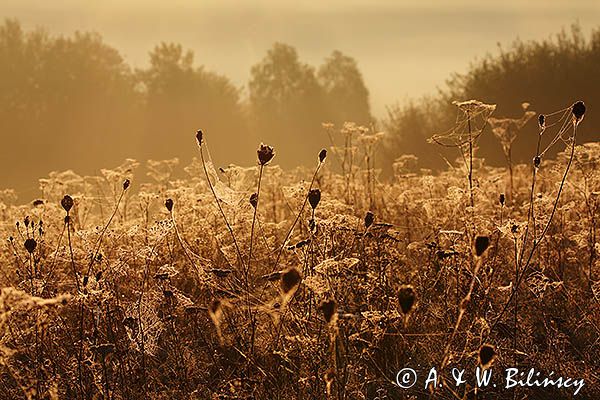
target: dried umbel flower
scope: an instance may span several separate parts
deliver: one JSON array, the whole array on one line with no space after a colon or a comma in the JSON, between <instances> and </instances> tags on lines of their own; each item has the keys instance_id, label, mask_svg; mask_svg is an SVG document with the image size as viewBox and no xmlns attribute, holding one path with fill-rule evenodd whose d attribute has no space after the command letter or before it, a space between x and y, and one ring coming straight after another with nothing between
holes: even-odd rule
<instances>
[{"instance_id":1,"label":"dried umbel flower","mask_svg":"<svg viewBox=\"0 0 600 400\"><path fill-rule=\"evenodd\" d=\"M505 194L503 193L501 193L499 197L499 201L502 206L506 205L505 204Z\"/></svg>"},{"instance_id":2,"label":"dried umbel flower","mask_svg":"<svg viewBox=\"0 0 600 400\"><path fill-rule=\"evenodd\" d=\"M308 196L309 202L313 210L317 207L320 201L321 197L321 193L320 189L311 189Z\"/></svg>"},{"instance_id":3,"label":"dried umbel flower","mask_svg":"<svg viewBox=\"0 0 600 400\"><path fill-rule=\"evenodd\" d=\"M367 211L367 212L364 219L365 228L367 229L373 224L374 220L375 217L373 212L369 211Z\"/></svg>"},{"instance_id":4,"label":"dried umbel flower","mask_svg":"<svg viewBox=\"0 0 600 400\"><path fill-rule=\"evenodd\" d=\"M403 313L403 314L407 314L412 311L415 304L416 298L416 294L414 289L412 285L402 285L398 291L398 303Z\"/></svg>"},{"instance_id":5,"label":"dried umbel flower","mask_svg":"<svg viewBox=\"0 0 600 400\"><path fill-rule=\"evenodd\" d=\"M168 198L165 202L165 206L169 212L172 212L173 207L174 203L172 199Z\"/></svg>"},{"instance_id":6,"label":"dried umbel flower","mask_svg":"<svg viewBox=\"0 0 600 400\"><path fill-rule=\"evenodd\" d=\"M287 294L294 290L300 283L302 278L300 273L295 267L291 267L281 274L280 285L281 289L284 294Z\"/></svg>"},{"instance_id":7,"label":"dried umbel flower","mask_svg":"<svg viewBox=\"0 0 600 400\"><path fill-rule=\"evenodd\" d=\"M29 238L25 240L24 245L25 249L31 254L34 252L37 245L36 241L34 239L30 238Z\"/></svg>"},{"instance_id":8,"label":"dried umbel flower","mask_svg":"<svg viewBox=\"0 0 600 400\"><path fill-rule=\"evenodd\" d=\"M249 201L252 206L252 207L256 209L258 202L258 195L257 193L253 193L250 197Z\"/></svg>"},{"instance_id":9,"label":"dried umbel flower","mask_svg":"<svg viewBox=\"0 0 600 400\"><path fill-rule=\"evenodd\" d=\"M496 352L494 347L493 346L488 344L485 344L480 347L479 352L479 362L483 369L487 368L491 365L494 360L496 356Z\"/></svg>"},{"instance_id":10,"label":"dried umbel flower","mask_svg":"<svg viewBox=\"0 0 600 400\"><path fill-rule=\"evenodd\" d=\"M131 183L129 179L125 179L123 183L123 191L125 191L129 188L130 184Z\"/></svg>"},{"instance_id":11,"label":"dried umbel flower","mask_svg":"<svg viewBox=\"0 0 600 400\"><path fill-rule=\"evenodd\" d=\"M578 101L572 105L572 112L574 119L574 123L579 123L583 118L586 111L586 107L583 101Z\"/></svg>"},{"instance_id":12,"label":"dried umbel flower","mask_svg":"<svg viewBox=\"0 0 600 400\"><path fill-rule=\"evenodd\" d=\"M334 317L337 311L337 304L335 300L331 299L327 300L323 300L319 307L323 313L324 320L328 323L332 323L330 322L334 321Z\"/></svg>"},{"instance_id":13,"label":"dried umbel flower","mask_svg":"<svg viewBox=\"0 0 600 400\"><path fill-rule=\"evenodd\" d=\"M545 128L545 116L544 114L540 114L538 117L538 124L541 130Z\"/></svg>"},{"instance_id":14,"label":"dried umbel flower","mask_svg":"<svg viewBox=\"0 0 600 400\"><path fill-rule=\"evenodd\" d=\"M327 150L326 149L322 149L319 153L319 162L322 163L323 163L326 158L327 154Z\"/></svg>"},{"instance_id":15,"label":"dried umbel flower","mask_svg":"<svg viewBox=\"0 0 600 400\"><path fill-rule=\"evenodd\" d=\"M488 248L490 244L490 238L487 236L477 236L475 239L474 249L475 247L475 253L477 257L481 257Z\"/></svg>"},{"instance_id":16,"label":"dried umbel flower","mask_svg":"<svg viewBox=\"0 0 600 400\"><path fill-rule=\"evenodd\" d=\"M199 146L202 146L203 140L203 132L201 130L197 130L196 135L197 142Z\"/></svg>"},{"instance_id":17,"label":"dried umbel flower","mask_svg":"<svg viewBox=\"0 0 600 400\"><path fill-rule=\"evenodd\" d=\"M74 204L74 202L71 196L67 195L65 195L61 201L61 205L66 212L69 213Z\"/></svg>"},{"instance_id":18,"label":"dried umbel flower","mask_svg":"<svg viewBox=\"0 0 600 400\"><path fill-rule=\"evenodd\" d=\"M260 166L261 165L265 165L271 161L275 155L273 147L261 143L257 151L258 158Z\"/></svg>"}]
</instances>

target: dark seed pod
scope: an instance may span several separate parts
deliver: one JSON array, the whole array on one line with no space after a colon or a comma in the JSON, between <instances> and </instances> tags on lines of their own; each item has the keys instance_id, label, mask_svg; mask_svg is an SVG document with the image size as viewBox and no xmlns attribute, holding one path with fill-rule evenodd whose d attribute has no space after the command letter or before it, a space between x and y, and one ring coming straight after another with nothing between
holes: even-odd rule
<instances>
[{"instance_id":1,"label":"dark seed pod","mask_svg":"<svg viewBox=\"0 0 600 400\"><path fill-rule=\"evenodd\" d=\"M300 283L302 278L300 272L294 267L292 267L287 270L281 275L280 286L284 294L288 293L295 289Z\"/></svg>"},{"instance_id":2,"label":"dark seed pod","mask_svg":"<svg viewBox=\"0 0 600 400\"><path fill-rule=\"evenodd\" d=\"M123 191L127 190L129 188L130 184L131 183L129 179L125 179L123 183Z\"/></svg>"},{"instance_id":3,"label":"dark seed pod","mask_svg":"<svg viewBox=\"0 0 600 400\"><path fill-rule=\"evenodd\" d=\"M538 156L537 155L534 159L534 166L535 168L539 168L541 162L541 158Z\"/></svg>"},{"instance_id":4,"label":"dark seed pod","mask_svg":"<svg viewBox=\"0 0 600 400\"><path fill-rule=\"evenodd\" d=\"M24 220L24 225L28 228L30 224L31 220L30 222L30 217L28 216L26 216Z\"/></svg>"},{"instance_id":5,"label":"dark seed pod","mask_svg":"<svg viewBox=\"0 0 600 400\"><path fill-rule=\"evenodd\" d=\"M253 208L256 209L258 202L258 195L257 193L253 193L250 197L249 201Z\"/></svg>"},{"instance_id":6,"label":"dark seed pod","mask_svg":"<svg viewBox=\"0 0 600 400\"><path fill-rule=\"evenodd\" d=\"M505 194L503 193L501 193L499 197L499 201L502 206L506 205L505 204Z\"/></svg>"},{"instance_id":7,"label":"dark seed pod","mask_svg":"<svg viewBox=\"0 0 600 400\"><path fill-rule=\"evenodd\" d=\"M322 149L319 153L319 162L322 163L323 163L326 158L327 154L327 150L326 149Z\"/></svg>"},{"instance_id":8,"label":"dark seed pod","mask_svg":"<svg viewBox=\"0 0 600 400\"><path fill-rule=\"evenodd\" d=\"M477 236L475 240L475 252L477 256L477 257L481 257L488 248L490 244L490 238L487 236Z\"/></svg>"},{"instance_id":9,"label":"dark seed pod","mask_svg":"<svg viewBox=\"0 0 600 400\"><path fill-rule=\"evenodd\" d=\"M273 147L266 145L265 145L261 143L257 151L258 158L260 166L261 165L265 165L272 160L275 154Z\"/></svg>"},{"instance_id":10,"label":"dark seed pod","mask_svg":"<svg viewBox=\"0 0 600 400\"><path fill-rule=\"evenodd\" d=\"M544 114L540 114L538 117L538 124L541 129L543 129L545 126L545 116Z\"/></svg>"},{"instance_id":11,"label":"dark seed pod","mask_svg":"<svg viewBox=\"0 0 600 400\"><path fill-rule=\"evenodd\" d=\"M37 199L33 201L33 206L35 207L40 206L44 204L44 200L38 199Z\"/></svg>"},{"instance_id":12,"label":"dark seed pod","mask_svg":"<svg viewBox=\"0 0 600 400\"><path fill-rule=\"evenodd\" d=\"M496 352L494 347L493 346L488 344L485 344L480 347L479 352L479 362L483 369L489 367L494 360L496 356Z\"/></svg>"},{"instance_id":13,"label":"dark seed pod","mask_svg":"<svg viewBox=\"0 0 600 400\"><path fill-rule=\"evenodd\" d=\"M416 299L416 294L412 285L402 285L398 291L398 302L403 313L404 314L408 314L413 309Z\"/></svg>"},{"instance_id":14,"label":"dark seed pod","mask_svg":"<svg viewBox=\"0 0 600 400\"><path fill-rule=\"evenodd\" d=\"M203 132L201 130L197 130L196 135L197 142L199 146L201 146L203 142Z\"/></svg>"},{"instance_id":15,"label":"dark seed pod","mask_svg":"<svg viewBox=\"0 0 600 400\"><path fill-rule=\"evenodd\" d=\"M66 212L68 213L71 209L74 203L74 202L71 196L67 195L65 195L61 201L61 205Z\"/></svg>"},{"instance_id":16,"label":"dark seed pod","mask_svg":"<svg viewBox=\"0 0 600 400\"><path fill-rule=\"evenodd\" d=\"M172 212L173 206L174 204L172 199L168 198L165 202L165 206L169 212Z\"/></svg>"},{"instance_id":17,"label":"dark seed pod","mask_svg":"<svg viewBox=\"0 0 600 400\"><path fill-rule=\"evenodd\" d=\"M320 189L311 189L308 196L309 202L313 210L317 207L320 201L321 197L321 193Z\"/></svg>"},{"instance_id":18,"label":"dark seed pod","mask_svg":"<svg viewBox=\"0 0 600 400\"><path fill-rule=\"evenodd\" d=\"M24 245L25 249L31 254L34 252L37 245L36 241L34 239L30 238L29 238L25 240Z\"/></svg>"},{"instance_id":19,"label":"dark seed pod","mask_svg":"<svg viewBox=\"0 0 600 400\"><path fill-rule=\"evenodd\" d=\"M373 212L369 211L367 211L367 212L364 219L364 224L366 229L367 229L373 224L375 216L374 216Z\"/></svg>"},{"instance_id":20,"label":"dark seed pod","mask_svg":"<svg viewBox=\"0 0 600 400\"><path fill-rule=\"evenodd\" d=\"M586 107L583 101L578 101L572 105L572 113L574 117L576 122L580 122L582 118L583 118L586 111Z\"/></svg>"},{"instance_id":21,"label":"dark seed pod","mask_svg":"<svg viewBox=\"0 0 600 400\"><path fill-rule=\"evenodd\" d=\"M337 310L337 304L335 300L333 299L328 299L330 300L325 300L321 303L320 308L323 313L324 318L327 323L331 323Z\"/></svg>"}]
</instances>

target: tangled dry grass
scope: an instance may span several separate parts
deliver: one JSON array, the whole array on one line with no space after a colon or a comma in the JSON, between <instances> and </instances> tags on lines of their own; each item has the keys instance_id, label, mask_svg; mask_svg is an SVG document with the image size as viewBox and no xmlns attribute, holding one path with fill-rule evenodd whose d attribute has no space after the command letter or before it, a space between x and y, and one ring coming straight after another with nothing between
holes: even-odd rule
<instances>
[{"instance_id":1,"label":"tangled dry grass","mask_svg":"<svg viewBox=\"0 0 600 400\"><path fill-rule=\"evenodd\" d=\"M1 235L7 239L0 256L0 393L7 399L294 399L506 398L514 393L492 388L476 391L473 387L401 390L395 383L395 373L403 367L451 369L494 364L499 367L520 365L586 379L581 398L599 398L599 300L597 222L600 203L600 144L576 144L576 129L586 110L581 103L539 118L540 146L532 151L533 164L495 168L476 157L476 141L494 109L479 102L458 103L458 125L435 140L449 139L460 151L459 163L438 174L417 169L414 157L404 156L394 164L395 177L380 182L373 161L381 134L348 123L340 130L326 125L329 135L341 135L343 145L315 154L315 168L284 171L273 164L276 150L261 144L257 154L257 167L214 168L206 149L211 135L198 132L199 159L186 167L187 180L172 179L175 160L147 163L152 183L136 185L136 161L131 160L96 177L82 177L70 172L54 173L39 182L43 196L31 204L17 205L10 191L3 191L0 200ZM568 398L568 393L556 388L518 389L517 398ZM545 150L558 143L567 146L556 160L544 159Z\"/></svg>"}]
</instances>

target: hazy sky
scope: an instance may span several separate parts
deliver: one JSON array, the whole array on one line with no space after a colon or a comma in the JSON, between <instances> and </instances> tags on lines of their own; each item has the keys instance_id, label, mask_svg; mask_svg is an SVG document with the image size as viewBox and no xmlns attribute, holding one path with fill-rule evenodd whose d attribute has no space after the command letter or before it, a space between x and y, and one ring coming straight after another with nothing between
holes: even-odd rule
<instances>
[{"instance_id":1,"label":"hazy sky","mask_svg":"<svg viewBox=\"0 0 600 400\"><path fill-rule=\"evenodd\" d=\"M240 87L247 81L251 65L260 60L275 40L295 45L304 61L317 66L335 48L357 59L371 93L371 102L376 116L383 116L386 106L410 97L434 92L453 71L464 71L471 61L497 49L497 43L508 44L517 37L524 39L545 38L578 20L586 33L600 24L600 0L506 0L493 2L483 0L355 1L350 0L292 1L265 0L255 1L208 0L196 1L121 0L87 1L59 0L0 0L0 17L19 19L25 27L43 26L53 33L70 34L77 30L91 30L99 32L109 44L119 49L130 64L141 66L147 63L149 50L160 41L177 42L195 51L197 63L228 76Z\"/></svg>"}]
</instances>

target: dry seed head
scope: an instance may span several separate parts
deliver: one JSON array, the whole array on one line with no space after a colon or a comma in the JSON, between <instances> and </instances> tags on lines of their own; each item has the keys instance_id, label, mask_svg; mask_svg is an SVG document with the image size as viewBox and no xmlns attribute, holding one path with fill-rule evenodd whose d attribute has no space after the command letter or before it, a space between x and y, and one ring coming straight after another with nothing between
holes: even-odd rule
<instances>
[{"instance_id":1,"label":"dry seed head","mask_svg":"<svg viewBox=\"0 0 600 400\"><path fill-rule=\"evenodd\" d=\"M506 205L505 204L505 194L503 193L501 193L499 197L499 201L502 206Z\"/></svg>"},{"instance_id":2,"label":"dry seed head","mask_svg":"<svg viewBox=\"0 0 600 400\"><path fill-rule=\"evenodd\" d=\"M311 189L308 196L309 202L313 210L317 207L320 201L321 197L321 193L320 189Z\"/></svg>"},{"instance_id":3,"label":"dry seed head","mask_svg":"<svg viewBox=\"0 0 600 400\"><path fill-rule=\"evenodd\" d=\"M36 241L33 239L31 238L29 238L25 240L24 245L25 249L31 254L33 253L37 245Z\"/></svg>"},{"instance_id":4,"label":"dry seed head","mask_svg":"<svg viewBox=\"0 0 600 400\"><path fill-rule=\"evenodd\" d=\"M196 135L197 142L199 146L202 146L203 140L203 132L201 130L197 130Z\"/></svg>"},{"instance_id":5,"label":"dry seed head","mask_svg":"<svg viewBox=\"0 0 600 400\"><path fill-rule=\"evenodd\" d=\"M65 195L61 201L61 205L66 212L68 213L71 209L74 203L74 202L71 196L67 195Z\"/></svg>"},{"instance_id":6,"label":"dry seed head","mask_svg":"<svg viewBox=\"0 0 600 400\"><path fill-rule=\"evenodd\" d=\"M123 191L125 191L129 188L130 184L131 183L129 179L125 179L123 183Z\"/></svg>"},{"instance_id":7,"label":"dry seed head","mask_svg":"<svg viewBox=\"0 0 600 400\"><path fill-rule=\"evenodd\" d=\"M287 270L281 275L280 284L281 289L284 294L287 294L296 288L300 283L302 278L300 272L294 267L292 267Z\"/></svg>"},{"instance_id":8,"label":"dry seed head","mask_svg":"<svg viewBox=\"0 0 600 400\"><path fill-rule=\"evenodd\" d=\"M487 236L477 236L475 240L475 245L474 243L475 251L477 257L481 257L488 248L490 244L490 238Z\"/></svg>"},{"instance_id":9,"label":"dry seed head","mask_svg":"<svg viewBox=\"0 0 600 400\"><path fill-rule=\"evenodd\" d=\"M253 208L256 209L258 202L258 195L257 193L253 193L250 197L249 201Z\"/></svg>"},{"instance_id":10,"label":"dry seed head","mask_svg":"<svg viewBox=\"0 0 600 400\"><path fill-rule=\"evenodd\" d=\"M364 219L365 228L367 229L373 224L374 220L375 217L373 212L369 211L367 211L367 212Z\"/></svg>"},{"instance_id":11,"label":"dry seed head","mask_svg":"<svg viewBox=\"0 0 600 400\"><path fill-rule=\"evenodd\" d=\"M327 154L327 150L326 149L322 149L319 153L319 162L322 163L323 163L326 158Z\"/></svg>"},{"instance_id":12,"label":"dry seed head","mask_svg":"<svg viewBox=\"0 0 600 400\"><path fill-rule=\"evenodd\" d=\"M488 344L485 344L480 347L479 352L479 362L482 367L482 368L486 368L490 366L494 360L496 356L496 352L494 347L493 346Z\"/></svg>"},{"instance_id":13,"label":"dry seed head","mask_svg":"<svg viewBox=\"0 0 600 400\"><path fill-rule=\"evenodd\" d=\"M412 311L415 304L416 298L416 294L414 289L412 285L402 285L398 291L398 302L402 311L405 315Z\"/></svg>"},{"instance_id":14,"label":"dry seed head","mask_svg":"<svg viewBox=\"0 0 600 400\"><path fill-rule=\"evenodd\" d=\"M572 105L572 112L574 119L574 123L578 124L583 118L586 111L586 107L583 101L578 101Z\"/></svg>"},{"instance_id":15,"label":"dry seed head","mask_svg":"<svg viewBox=\"0 0 600 400\"><path fill-rule=\"evenodd\" d=\"M273 147L261 143L257 151L258 158L260 166L261 165L265 165L270 162L273 158L275 154Z\"/></svg>"},{"instance_id":16,"label":"dry seed head","mask_svg":"<svg viewBox=\"0 0 600 400\"><path fill-rule=\"evenodd\" d=\"M324 318L327 323L332 323L333 320L334 322L334 316L336 315L337 309L337 304L335 300L334 299L331 299L327 300L321 301L320 308L323 313Z\"/></svg>"},{"instance_id":17,"label":"dry seed head","mask_svg":"<svg viewBox=\"0 0 600 400\"><path fill-rule=\"evenodd\" d=\"M534 159L534 166L535 168L539 168L539 167L541 163L541 158L538 156L537 155Z\"/></svg>"},{"instance_id":18,"label":"dry seed head","mask_svg":"<svg viewBox=\"0 0 600 400\"><path fill-rule=\"evenodd\" d=\"M545 128L545 116L544 114L540 114L538 117L538 124L540 128L541 129Z\"/></svg>"},{"instance_id":19,"label":"dry seed head","mask_svg":"<svg viewBox=\"0 0 600 400\"><path fill-rule=\"evenodd\" d=\"M165 206L169 212L172 212L173 206L174 204L172 199L168 198L165 202Z\"/></svg>"}]
</instances>

